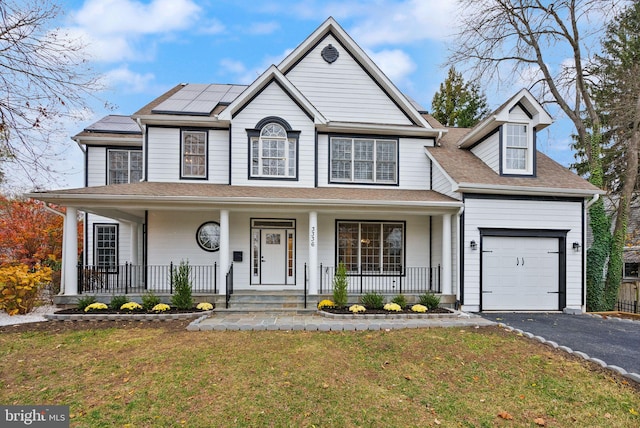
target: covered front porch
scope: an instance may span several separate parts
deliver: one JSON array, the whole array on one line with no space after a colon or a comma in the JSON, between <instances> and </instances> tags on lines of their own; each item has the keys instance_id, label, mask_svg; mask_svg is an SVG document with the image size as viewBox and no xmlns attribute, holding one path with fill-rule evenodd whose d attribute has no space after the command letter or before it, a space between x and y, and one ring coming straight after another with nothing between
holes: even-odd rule
<instances>
[{"instance_id":1,"label":"covered front porch","mask_svg":"<svg viewBox=\"0 0 640 428\"><path fill-rule=\"evenodd\" d=\"M354 299L369 291L391 296L399 294L416 295L431 292L445 296L445 301L456 301L458 294L457 275L460 202L431 191L408 191L373 189L282 189L193 184L187 186L181 195L176 183L164 184L174 190L158 196L158 183L138 183L37 194L32 196L67 206L62 294L69 297L84 294L128 294L152 291L159 294L172 292L172 269L182 262L189 264L194 293L216 296L218 303L223 295L227 304L234 293L268 293L281 292L302 296L307 304L331 293L334 274L338 263L346 264L349 280L348 294ZM87 237L84 259L77 261L77 237L77 210L91 213L95 224L118 224L117 257L103 258L97 236ZM216 242L210 247L203 246L200 238L202 227L215 226L204 236ZM210 195L194 197L194 193L204 191ZM105 260L117 260L119 263L99 263ZM87 224L88 232L95 231Z\"/></svg>"}]
</instances>

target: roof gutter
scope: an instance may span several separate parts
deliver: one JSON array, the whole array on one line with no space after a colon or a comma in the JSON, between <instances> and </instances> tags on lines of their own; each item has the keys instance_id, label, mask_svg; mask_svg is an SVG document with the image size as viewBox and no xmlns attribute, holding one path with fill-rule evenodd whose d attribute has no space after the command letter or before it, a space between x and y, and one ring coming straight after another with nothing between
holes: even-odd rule
<instances>
[{"instance_id":1,"label":"roof gutter","mask_svg":"<svg viewBox=\"0 0 640 428\"><path fill-rule=\"evenodd\" d=\"M592 199L586 204L586 209L589 209L592 205L598 201L600 197L600 193L595 193L597 194L594 194Z\"/></svg>"},{"instance_id":2,"label":"roof gutter","mask_svg":"<svg viewBox=\"0 0 640 428\"><path fill-rule=\"evenodd\" d=\"M536 195L543 194L547 196L583 197L591 196L595 194L603 194L606 192L602 191L596 193L592 190L588 190L561 188L537 187L530 187L520 186L516 187L512 186L486 184L482 185L470 183L460 183L458 187L457 191L467 193L505 194L510 195L521 195L525 194L532 195Z\"/></svg>"}]
</instances>

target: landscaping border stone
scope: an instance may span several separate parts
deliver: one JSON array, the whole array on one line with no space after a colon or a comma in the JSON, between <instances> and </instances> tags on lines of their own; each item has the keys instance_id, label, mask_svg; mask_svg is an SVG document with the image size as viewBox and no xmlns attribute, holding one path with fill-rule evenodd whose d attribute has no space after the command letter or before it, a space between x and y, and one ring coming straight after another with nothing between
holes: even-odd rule
<instances>
[{"instance_id":1,"label":"landscaping border stone","mask_svg":"<svg viewBox=\"0 0 640 428\"><path fill-rule=\"evenodd\" d=\"M47 320L54 321L163 321L189 319L197 318L204 319L213 313L213 309L209 311L203 311L183 313L132 314L101 314L97 313L85 314L45 314L44 316Z\"/></svg>"}]
</instances>

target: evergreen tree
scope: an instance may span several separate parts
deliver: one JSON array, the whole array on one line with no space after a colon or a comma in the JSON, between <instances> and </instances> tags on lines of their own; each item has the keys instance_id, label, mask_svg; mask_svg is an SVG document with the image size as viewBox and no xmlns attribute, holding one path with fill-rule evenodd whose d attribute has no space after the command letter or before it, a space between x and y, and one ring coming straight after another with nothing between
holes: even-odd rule
<instances>
[{"instance_id":1,"label":"evergreen tree","mask_svg":"<svg viewBox=\"0 0 640 428\"><path fill-rule=\"evenodd\" d=\"M457 72L454 67L451 67L444 82L440 84L439 91L434 95L432 103L432 113L433 117L446 126L453 127L472 127L484 116L489 112L485 95L480 90L479 86L473 83L465 82L461 74Z\"/></svg>"}]
</instances>

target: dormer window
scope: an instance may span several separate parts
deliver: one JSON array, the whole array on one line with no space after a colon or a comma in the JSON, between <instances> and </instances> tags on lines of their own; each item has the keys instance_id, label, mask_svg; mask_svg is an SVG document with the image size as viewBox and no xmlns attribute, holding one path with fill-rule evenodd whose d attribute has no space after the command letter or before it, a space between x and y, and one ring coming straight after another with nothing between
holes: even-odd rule
<instances>
[{"instance_id":1,"label":"dormer window","mask_svg":"<svg viewBox=\"0 0 640 428\"><path fill-rule=\"evenodd\" d=\"M295 179L297 176L297 138L298 132L289 131L280 123L274 121L266 123L261 127L258 135L250 136L250 178L264 178Z\"/></svg>"},{"instance_id":2,"label":"dormer window","mask_svg":"<svg viewBox=\"0 0 640 428\"><path fill-rule=\"evenodd\" d=\"M505 124L503 144L503 163L502 174L525 175L531 175L533 172L533 137L527 124Z\"/></svg>"}]
</instances>

